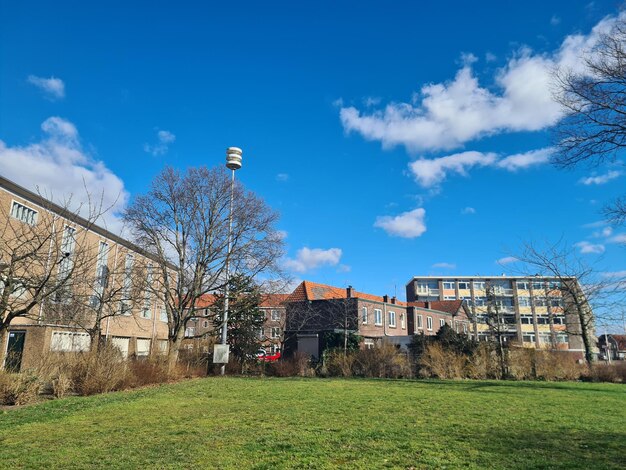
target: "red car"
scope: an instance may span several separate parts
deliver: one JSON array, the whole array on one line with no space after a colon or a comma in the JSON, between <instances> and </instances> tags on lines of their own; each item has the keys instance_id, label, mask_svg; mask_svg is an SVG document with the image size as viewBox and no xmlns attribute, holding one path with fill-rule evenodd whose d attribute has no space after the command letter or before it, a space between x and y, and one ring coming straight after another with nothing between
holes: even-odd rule
<instances>
[{"instance_id":1,"label":"red car","mask_svg":"<svg viewBox=\"0 0 626 470\"><path fill-rule=\"evenodd\" d=\"M274 362L279 360L281 356L281 355L280 351L278 351L274 354L267 354L265 350L261 349L257 352L257 359L261 362Z\"/></svg>"}]
</instances>

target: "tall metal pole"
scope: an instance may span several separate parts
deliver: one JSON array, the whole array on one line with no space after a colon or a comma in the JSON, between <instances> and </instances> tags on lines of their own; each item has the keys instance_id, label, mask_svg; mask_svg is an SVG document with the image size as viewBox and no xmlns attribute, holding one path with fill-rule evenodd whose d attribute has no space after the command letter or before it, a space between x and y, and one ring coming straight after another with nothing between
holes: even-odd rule
<instances>
[{"instance_id":1,"label":"tall metal pole","mask_svg":"<svg viewBox=\"0 0 626 470\"><path fill-rule=\"evenodd\" d=\"M229 147L227 151L226 165L232 172L231 180L230 197L229 223L228 234L227 253L225 265L225 273L226 277L223 319L221 335L221 345L227 345L227 330L229 310L229 305L230 259L232 247L232 233L233 217L234 195L235 170L241 168L242 154L242 150L236 147ZM220 370L221 375L225 375L226 364L223 363Z\"/></svg>"}]
</instances>

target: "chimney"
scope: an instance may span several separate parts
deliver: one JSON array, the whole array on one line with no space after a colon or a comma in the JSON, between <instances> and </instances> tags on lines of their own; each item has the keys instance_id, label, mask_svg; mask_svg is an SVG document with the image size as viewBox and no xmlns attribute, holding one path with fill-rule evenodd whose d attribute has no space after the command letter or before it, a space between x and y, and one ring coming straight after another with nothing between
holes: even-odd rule
<instances>
[{"instance_id":1,"label":"chimney","mask_svg":"<svg viewBox=\"0 0 626 470\"><path fill-rule=\"evenodd\" d=\"M430 301L426 301L425 304L425 308L429 310L431 309L431 303Z\"/></svg>"},{"instance_id":2,"label":"chimney","mask_svg":"<svg viewBox=\"0 0 626 470\"><path fill-rule=\"evenodd\" d=\"M384 303L388 303L389 301L389 297L388 295L384 295L383 297L383 301Z\"/></svg>"},{"instance_id":3,"label":"chimney","mask_svg":"<svg viewBox=\"0 0 626 470\"><path fill-rule=\"evenodd\" d=\"M353 288L350 284L346 289L346 292L347 298L352 298L353 296Z\"/></svg>"},{"instance_id":4,"label":"chimney","mask_svg":"<svg viewBox=\"0 0 626 470\"><path fill-rule=\"evenodd\" d=\"M396 298L394 295L391 299L391 303L394 304L396 304Z\"/></svg>"}]
</instances>

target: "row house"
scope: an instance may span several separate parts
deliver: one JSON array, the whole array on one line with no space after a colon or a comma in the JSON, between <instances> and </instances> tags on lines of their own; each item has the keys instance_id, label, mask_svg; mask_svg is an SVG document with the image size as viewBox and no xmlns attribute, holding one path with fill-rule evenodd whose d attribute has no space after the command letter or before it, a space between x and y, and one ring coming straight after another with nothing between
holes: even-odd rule
<instances>
[{"instance_id":1,"label":"row house","mask_svg":"<svg viewBox=\"0 0 626 470\"><path fill-rule=\"evenodd\" d=\"M281 350L286 314L285 302L289 294L262 294L259 309L263 316L264 320L263 326L258 333L260 350L268 354L275 354ZM192 350L196 352L205 353L211 351L210 345L216 341L216 334L214 322L214 304L217 299L215 294L203 294L196 303L196 309L197 315L193 317L187 322L183 344L183 349Z\"/></svg>"},{"instance_id":2,"label":"row house","mask_svg":"<svg viewBox=\"0 0 626 470\"><path fill-rule=\"evenodd\" d=\"M31 367L39 357L49 352L89 351L96 318L101 318L100 329L102 337L98 341L106 340L118 347L123 355L147 355L153 352L166 352L168 333L166 307L153 295L160 281L157 260L130 242L72 211L0 176L0 226L5 227L0 234L0 319L5 328L0 347L1 366L13 370Z\"/></svg>"},{"instance_id":3,"label":"row house","mask_svg":"<svg viewBox=\"0 0 626 470\"><path fill-rule=\"evenodd\" d=\"M304 280L286 300L285 350L286 354L298 351L308 354L315 358L319 358L320 354L326 347L326 333L353 334L362 338L362 347L371 348L378 342L400 337L408 341L410 333L407 304L387 295L379 296L356 291L353 287L340 288Z\"/></svg>"}]
</instances>

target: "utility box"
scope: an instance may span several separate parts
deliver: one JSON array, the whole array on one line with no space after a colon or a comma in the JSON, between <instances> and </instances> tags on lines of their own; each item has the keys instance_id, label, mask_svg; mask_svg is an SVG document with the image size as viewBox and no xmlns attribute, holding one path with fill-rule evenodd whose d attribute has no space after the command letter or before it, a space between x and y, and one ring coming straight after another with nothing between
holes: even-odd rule
<instances>
[{"instance_id":1,"label":"utility box","mask_svg":"<svg viewBox=\"0 0 626 470\"><path fill-rule=\"evenodd\" d=\"M220 364L227 364L229 361L229 345L215 344L213 354L213 363Z\"/></svg>"}]
</instances>

